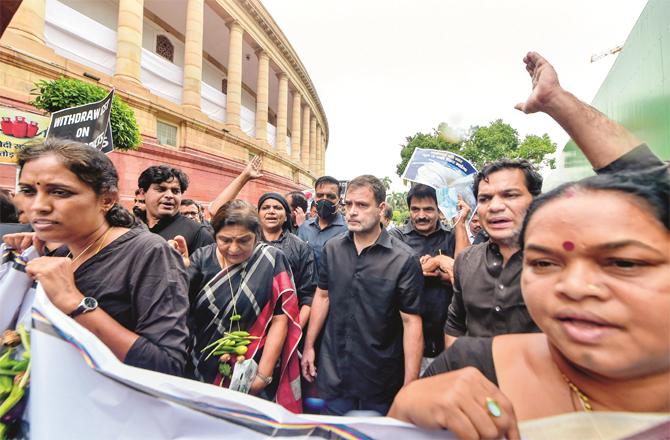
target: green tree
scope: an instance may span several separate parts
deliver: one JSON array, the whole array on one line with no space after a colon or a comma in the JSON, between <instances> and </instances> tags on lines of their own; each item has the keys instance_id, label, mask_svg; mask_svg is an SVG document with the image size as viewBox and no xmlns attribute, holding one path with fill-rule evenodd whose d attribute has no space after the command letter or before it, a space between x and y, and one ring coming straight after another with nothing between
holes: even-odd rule
<instances>
[{"instance_id":1,"label":"green tree","mask_svg":"<svg viewBox=\"0 0 670 440\"><path fill-rule=\"evenodd\" d=\"M540 167L547 166L554 168L554 159L547 158L547 155L553 154L556 150L556 145L545 132L542 136L528 135L521 141L517 132L512 126L499 119L486 126L473 126L469 128L466 138L461 140L456 137L446 124L442 123L432 134L419 133L406 138L406 142L402 147L400 155L401 159L396 171L399 176L403 174L411 156L416 148L447 150L461 155L470 161L479 169L485 164L503 158L513 159L518 158L526 159Z\"/></svg>"},{"instance_id":2,"label":"green tree","mask_svg":"<svg viewBox=\"0 0 670 440\"><path fill-rule=\"evenodd\" d=\"M80 79L62 78L50 81L44 80L36 82L32 94L36 95L31 104L38 108L46 110L52 113L59 110L95 102L104 98L110 92L102 87L81 81ZM114 148L118 150L128 150L137 149L141 141L141 134L133 110L115 94L112 103L110 121Z\"/></svg>"},{"instance_id":3,"label":"green tree","mask_svg":"<svg viewBox=\"0 0 670 440\"><path fill-rule=\"evenodd\" d=\"M402 225L409 217L409 211L406 202L407 192L392 192L387 195L387 204L391 206L393 211L393 222L397 225Z\"/></svg>"}]
</instances>

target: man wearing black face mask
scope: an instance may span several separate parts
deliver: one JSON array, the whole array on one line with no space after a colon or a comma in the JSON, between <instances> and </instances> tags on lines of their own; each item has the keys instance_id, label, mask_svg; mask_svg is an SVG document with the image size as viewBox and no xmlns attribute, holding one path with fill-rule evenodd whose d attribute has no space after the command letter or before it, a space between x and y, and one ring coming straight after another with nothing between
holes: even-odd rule
<instances>
[{"instance_id":1,"label":"man wearing black face mask","mask_svg":"<svg viewBox=\"0 0 670 440\"><path fill-rule=\"evenodd\" d=\"M315 183L315 199L317 206L317 217L311 218L303 223L299 228L297 234L300 238L307 242L314 251L317 264L321 256L323 247L328 240L349 230L342 214L338 212L338 206L340 201L339 192L339 181L331 176L322 176Z\"/></svg>"}]
</instances>

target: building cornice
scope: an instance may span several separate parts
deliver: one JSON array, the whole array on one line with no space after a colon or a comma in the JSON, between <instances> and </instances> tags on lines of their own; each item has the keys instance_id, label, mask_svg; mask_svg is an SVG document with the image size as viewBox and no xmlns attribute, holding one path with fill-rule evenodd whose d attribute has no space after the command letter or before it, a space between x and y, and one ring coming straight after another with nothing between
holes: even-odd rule
<instances>
[{"instance_id":1,"label":"building cornice","mask_svg":"<svg viewBox=\"0 0 670 440\"><path fill-rule=\"evenodd\" d=\"M300 59L288 40L272 17L259 0L232 0L240 5L254 20L262 31L267 35L293 67L309 93L312 101L320 114L322 121L320 121L326 138L326 145L329 134L329 128L327 119L322 105L313 83Z\"/></svg>"}]
</instances>

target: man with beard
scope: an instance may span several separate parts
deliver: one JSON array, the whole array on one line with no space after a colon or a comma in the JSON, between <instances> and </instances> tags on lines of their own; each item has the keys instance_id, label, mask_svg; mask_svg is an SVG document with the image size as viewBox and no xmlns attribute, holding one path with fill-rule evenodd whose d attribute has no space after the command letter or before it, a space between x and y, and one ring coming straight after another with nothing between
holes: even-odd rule
<instances>
[{"instance_id":1,"label":"man with beard","mask_svg":"<svg viewBox=\"0 0 670 440\"><path fill-rule=\"evenodd\" d=\"M340 188L338 180L330 176L321 176L315 183L315 201L317 215L304 222L299 228L297 235L308 244L314 251L317 264L318 265L323 247L328 240L347 231L347 226L341 213L338 212L338 206L340 201L339 192Z\"/></svg>"},{"instance_id":2,"label":"man with beard","mask_svg":"<svg viewBox=\"0 0 670 440\"><path fill-rule=\"evenodd\" d=\"M132 211L136 218L137 218L146 224L147 219L146 218L146 213L145 196L143 192L140 188L136 188L133 203Z\"/></svg>"},{"instance_id":3,"label":"man with beard","mask_svg":"<svg viewBox=\"0 0 670 440\"><path fill-rule=\"evenodd\" d=\"M258 210L262 231L262 240L279 249L288 257L300 306L300 325L304 329L309 319L310 309L316 287L316 266L312 250L306 243L290 231L290 208L285 198L277 193L268 192L261 196L258 203Z\"/></svg>"},{"instance_id":4,"label":"man with beard","mask_svg":"<svg viewBox=\"0 0 670 440\"><path fill-rule=\"evenodd\" d=\"M147 224L150 230L168 240L172 240L179 236L183 237L178 240L180 253L186 252L190 253L203 246L214 243L214 237L204 225L200 225L179 213L183 193L188 189L188 178L181 170L163 165L159 166L152 166L143 171L138 180L138 186L143 192L145 199ZM186 244L186 250L182 246Z\"/></svg>"},{"instance_id":5,"label":"man with beard","mask_svg":"<svg viewBox=\"0 0 670 440\"><path fill-rule=\"evenodd\" d=\"M473 188L478 204L477 212L482 226L489 235L489 241L469 247L457 258L454 267L454 290L445 328L445 343L448 347L459 335L488 337L509 333L526 333L539 331L527 310L521 294L520 281L523 256L519 246L519 234L528 208L534 197L541 193L542 177L529 161L502 159L484 166L476 176Z\"/></svg>"},{"instance_id":6,"label":"man with beard","mask_svg":"<svg viewBox=\"0 0 670 440\"><path fill-rule=\"evenodd\" d=\"M389 234L407 244L420 259L424 276L424 286L421 296L421 313L423 326L424 348L422 368L427 367L431 360L444 350L444 327L447 317L447 312L452 296L451 276L453 269L453 257L470 244L464 222L470 209L461 204L460 220L452 231L447 230L439 220L439 211L435 189L425 184L415 184L408 193L407 202L410 213L410 222L399 228L392 229Z\"/></svg>"},{"instance_id":7,"label":"man with beard","mask_svg":"<svg viewBox=\"0 0 670 440\"><path fill-rule=\"evenodd\" d=\"M418 261L409 248L381 227L381 215L385 207L385 189L381 181L374 176L364 175L349 182L345 199L346 217L349 232L333 237L325 244L319 264L319 277L318 286L313 302L302 361L303 376L311 383L316 377L320 396L326 400L325 414L343 415L352 410L372 410L385 416L397 391L418 377L423 344L419 297L422 287L422 278ZM323 328L324 334L317 365L314 346L318 336ZM317 183L317 193L327 191Z\"/></svg>"}]
</instances>

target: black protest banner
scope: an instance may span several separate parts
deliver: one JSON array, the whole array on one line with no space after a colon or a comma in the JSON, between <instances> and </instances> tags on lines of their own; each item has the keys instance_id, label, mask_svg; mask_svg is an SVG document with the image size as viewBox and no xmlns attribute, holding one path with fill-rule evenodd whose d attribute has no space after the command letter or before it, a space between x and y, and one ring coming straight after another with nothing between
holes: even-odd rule
<instances>
[{"instance_id":1,"label":"black protest banner","mask_svg":"<svg viewBox=\"0 0 670 440\"><path fill-rule=\"evenodd\" d=\"M69 139L88 144L93 147L98 149L105 153L110 153L113 149L112 133L110 121L112 101L115 90L112 90L105 98L97 102L52 112L51 119L46 138L56 138Z\"/></svg>"}]
</instances>

